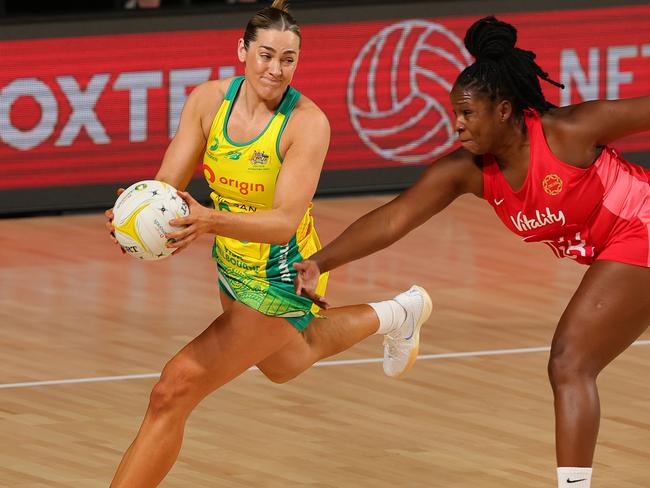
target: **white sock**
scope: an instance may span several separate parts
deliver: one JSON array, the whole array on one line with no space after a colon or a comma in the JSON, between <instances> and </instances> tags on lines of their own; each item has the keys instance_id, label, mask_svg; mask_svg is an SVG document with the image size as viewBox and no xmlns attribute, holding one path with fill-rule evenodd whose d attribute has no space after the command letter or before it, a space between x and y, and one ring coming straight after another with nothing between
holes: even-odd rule
<instances>
[{"instance_id":1,"label":"white sock","mask_svg":"<svg viewBox=\"0 0 650 488\"><path fill-rule=\"evenodd\" d=\"M592 469L591 467L557 467L558 488L590 488L591 483Z\"/></svg>"},{"instance_id":2,"label":"white sock","mask_svg":"<svg viewBox=\"0 0 650 488\"><path fill-rule=\"evenodd\" d=\"M399 328L406 318L406 311L399 303L392 299L376 303L369 303L376 313L379 319L379 327L375 334L387 334Z\"/></svg>"}]
</instances>

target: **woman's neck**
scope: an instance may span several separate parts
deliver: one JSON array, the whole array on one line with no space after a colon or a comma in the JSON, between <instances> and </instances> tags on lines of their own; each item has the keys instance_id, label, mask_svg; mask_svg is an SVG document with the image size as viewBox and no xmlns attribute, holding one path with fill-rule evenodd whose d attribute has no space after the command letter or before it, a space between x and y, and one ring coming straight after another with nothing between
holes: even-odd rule
<instances>
[{"instance_id":1,"label":"woman's neck","mask_svg":"<svg viewBox=\"0 0 650 488\"><path fill-rule=\"evenodd\" d=\"M498 148L492 153L502 169L520 165L524 162L527 163L529 156L529 141L527 133L523 125L516 124L513 128L505 133Z\"/></svg>"},{"instance_id":2,"label":"woman's neck","mask_svg":"<svg viewBox=\"0 0 650 488\"><path fill-rule=\"evenodd\" d=\"M249 117L254 119L257 116L265 116L269 113L274 113L281 101L281 97L277 99L267 100L261 98L255 91L250 84L250 83L245 80L240 91L240 110Z\"/></svg>"}]
</instances>

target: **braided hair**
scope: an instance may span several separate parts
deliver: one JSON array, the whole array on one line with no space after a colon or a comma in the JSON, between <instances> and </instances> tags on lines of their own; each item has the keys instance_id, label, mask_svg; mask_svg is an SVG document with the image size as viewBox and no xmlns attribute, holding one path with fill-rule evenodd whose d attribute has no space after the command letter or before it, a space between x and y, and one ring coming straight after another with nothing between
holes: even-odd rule
<instances>
[{"instance_id":1,"label":"braided hair","mask_svg":"<svg viewBox=\"0 0 650 488\"><path fill-rule=\"evenodd\" d=\"M292 31L298 38L301 42L301 35L300 28L294 17L289 13L286 0L274 0L271 6L261 9L252 17L248 23L243 37L245 47L248 49L250 42L257 40L257 31L260 29L273 29L281 31Z\"/></svg>"},{"instance_id":2,"label":"braided hair","mask_svg":"<svg viewBox=\"0 0 650 488\"><path fill-rule=\"evenodd\" d=\"M456 86L472 91L487 97L492 101L509 100L512 104L515 117L520 118L526 109L533 109L541 114L556 106L546 100L540 85L539 78L560 88L565 86L550 79L547 73L543 71L535 61L535 53L515 47L517 39L517 29L510 24L500 21L493 16L488 16L477 21L468 29L464 41L467 50L475 57L476 61L464 70L456 80Z\"/></svg>"}]
</instances>

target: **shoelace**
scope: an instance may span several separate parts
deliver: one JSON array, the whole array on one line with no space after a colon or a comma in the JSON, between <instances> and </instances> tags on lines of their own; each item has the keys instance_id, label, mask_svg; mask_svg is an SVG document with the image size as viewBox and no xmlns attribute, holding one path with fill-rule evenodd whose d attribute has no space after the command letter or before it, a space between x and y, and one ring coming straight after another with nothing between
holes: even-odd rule
<instances>
[{"instance_id":1,"label":"shoelace","mask_svg":"<svg viewBox=\"0 0 650 488\"><path fill-rule=\"evenodd\" d=\"M387 334L384 339L384 346L387 353L388 357L392 358L396 358L403 354L402 347L401 348L403 338L399 335L395 337Z\"/></svg>"}]
</instances>

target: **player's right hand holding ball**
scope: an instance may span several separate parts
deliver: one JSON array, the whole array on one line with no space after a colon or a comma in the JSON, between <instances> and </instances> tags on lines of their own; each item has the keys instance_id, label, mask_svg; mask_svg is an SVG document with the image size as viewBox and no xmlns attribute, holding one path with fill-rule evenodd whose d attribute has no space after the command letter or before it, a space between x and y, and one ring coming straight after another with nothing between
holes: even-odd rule
<instances>
[{"instance_id":1,"label":"player's right hand holding ball","mask_svg":"<svg viewBox=\"0 0 650 488\"><path fill-rule=\"evenodd\" d=\"M115 230L112 222L114 217L113 208L109 208L104 213L107 219L105 226L109 233L110 237L114 244L119 245L122 254L126 254L124 250L120 245L115 236ZM118 197L126 190L123 188L119 188L116 193Z\"/></svg>"}]
</instances>

